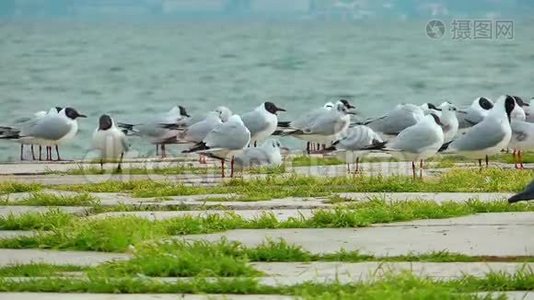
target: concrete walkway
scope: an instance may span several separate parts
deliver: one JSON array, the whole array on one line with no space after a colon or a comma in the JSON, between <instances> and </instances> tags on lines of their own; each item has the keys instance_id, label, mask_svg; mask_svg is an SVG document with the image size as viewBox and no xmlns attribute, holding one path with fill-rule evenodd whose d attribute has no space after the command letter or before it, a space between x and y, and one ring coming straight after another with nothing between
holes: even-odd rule
<instances>
[{"instance_id":1,"label":"concrete walkway","mask_svg":"<svg viewBox=\"0 0 534 300\"><path fill-rule=\"evenodd\" d=\"M219 299L230 300L234 299L239 300L251 300L255 299L262 300L281 300L292 299L294 297L278 295L253 295L211 294L198 295L190 294L84 294L74 293L70 294L54 293L0 293L0 299L4 300L33 300L37 299L42 300L176 300L180 299L189 300Z\"/></svg>"},{"instance_id":2,"label":"concrete walkway","mask_svg":"<svg viewBox=\"0 0 534 300\"><path fill-rule=\"evenodd\" d=\"M149 219L150 220L162 220L181 217L207 217L211 215L226 216L236 215L241 217L246 220L254 220L266 215L271 214L279 221L286 221L291 218L309 218L313 216L313 210L307 209L300 210L292 209L276 209L270 210L257 209L253 210L216 210L200 211L202 210L194 211L142 211L120 212L113 212L103 213L92 216L92 218L102 218L126 216L132 216Z\"/></svg>"},{"instance_id":3,"label":"concrete walkway","mask_svg":"<svg viewBox=\"0 0 534 300\"><path fill-rule=\"evenodd\" d=\"M119 253L110 253L81 251L62 251L35 249L0 249L0 267L9 265L38 263L43 263L57 265L94 266L106 262L117 260L122 260L129 259L131 255Z\"/></svg>"},{"instance_id":4,"label":"concrete walkway","mask_svg":"<svg viewBox=\"0 0 534 300\"><path fill-rule=\"evenodd\" d=\"M233 230L222 233L176 237L188 240L198 240L217 241L224 237L231 241L238 241L249 247L254 247L269 239L276 240L282 239L291 244L298 245L313 253L334 253L342 249L380 256L396 256L417 253L429 253L435 251L446 251L473 256L534 256L534 237L531 233L534 225L534 212L528 213L506 213L486 214L441 220L424 220L385 225L377 225L365 228L350 228L288 229L242 230Z\"/></svg>"},{"instance_id":5,"label":"concrete walkway","mask_svg":"<svg viewBox=\"0 0 534 300\"><path fill-rule=\"evenodd\" d=\"M524 270L534 272L534 263L522 264L524 263L503 263L499 262L483 263L437 263L415 262L371 262L353 263L331 262L310 262L306 263L294 262L282 262L278 263L252 263L253 267L267 274L267 277L261 280L266 284L275 286L286 284L292 285L307 282L321 283L334 282L348 283L361 281L365 282L375 280L382 278L386 275L400 274L404 272L409 272L417 276L430 278L438 280L447 280L463 278L465 276L483 277L489 273L494 272L499 272L513 274L520 270Z\"/></svg>"},{"instance_id":6,"label":"concrete walkway","mask_svg":"<svg viewBox=\"0 0 534 300\"><path fill-rule=\"evenodd\" d=\"M85 216L93 209L91 207L77 206L18 206L0 206L0 217L7 217L11 215L15 216L19 216L24 214L33 213L45 213L51 210L58 210L65 213L74 215Z\"/></svg>"}]
</instances>

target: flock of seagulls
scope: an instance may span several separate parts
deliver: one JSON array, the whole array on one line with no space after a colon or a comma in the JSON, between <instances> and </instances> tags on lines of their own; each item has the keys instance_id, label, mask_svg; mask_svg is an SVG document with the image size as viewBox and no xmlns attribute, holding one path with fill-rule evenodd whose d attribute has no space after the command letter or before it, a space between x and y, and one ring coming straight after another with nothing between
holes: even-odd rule
<instances>
[{"instance_id":1,"label":"flock of seagulls","mask_svg":"<svg viewBox=\"0 0 534 300\"><path fill-rule=\"evenodd\" d=\"M201 117L191 117L183 106L177 106L166 112L153 116L142 124L116 122L107 114L100 116L92 140L92 148L99 151L101 164L109 160L119 160L118 170L125 154L129 149L128 136L137 136L148 141L156 146L156 153L166 157L166 144L187 144L190 146L182 153L197 153L201 163L206 163L206 156L221 160L221 175L225 177L225 162L230 161L231 177L234 172L234 165L245 167L269 165L277 166L282 163L281 151L286 150L274 136L294 137L307 142L306 152L333 153L356 165L355 173L359 171L359 162L370 152L381 151L403 160L412 162L412 175L416 178L416 166L418 162L420 178L425 161L440 152L457 154L478 160L481 167L484 159L487 167L489 157L505 149L512 149L516 168L523 168L521 153L534 148L534 116L531 106L518 96L503 95L494 102L484 97L476 98L469 107L461 109L447 101L437 105L426 103L422 105L400 104L382 116L364 120L358 118L355 106L344 98L334 103L329 102L292 120L280 121L277 114L286 110L268 101L241 115L234 114L228 107L220 106ZM52 148L55 147L57 160L61 160L58 147L76 136L78 129L78 119L87 117L71 107L55 107L47 111L38 112L25 122L16 126L0 126L0 139L12 140L21 144L20 158L24 160L24 145L31 146L32 159L36 159L34 145L39 147L38 160L42 159L41 153L43 146L46 150L46 160L52 160Z\"/></svg>"}]
</instances>

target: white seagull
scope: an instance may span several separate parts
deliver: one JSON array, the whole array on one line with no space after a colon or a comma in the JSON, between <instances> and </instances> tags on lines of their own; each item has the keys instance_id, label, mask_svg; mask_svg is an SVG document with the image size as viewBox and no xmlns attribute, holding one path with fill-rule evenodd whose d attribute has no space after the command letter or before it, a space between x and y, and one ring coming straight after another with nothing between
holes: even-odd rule
<instances>
[{"instance_id":1,"label":"white seagull","mask_svg":"<svg viewBox=\"0 0 534 300\"><path fill-rule=\"evenodd\" d=\"M241 151L250 144L250 132L244 124L239 115L234 115L226 122L221 124L208 133L201 143L197 144L191 148L182 152L185 153L200 153L221 160L221 167L222 177L225 177L224 167L224 163L227 158L231 156L231 176L233 176L234 164L234 158L235 154Z\"/></svg>"},{"instance_id":2,"label":"white seagull","mask_svg":"<svg viewBox=\"0 0 534 300\"><path fill-rule=\"evenodd\" d=\"M346 110L350 110L355 108L348 100L342 99L335 103L329 102L325 103L322 107L315 109L292 121L288 122L278 122L278 129L273 135L286 135L296 129L303 129L307 127L314 122L323 115L333 110L337 107L341 105L345 106ZM307 145L306 149L307 153L310 153L312 149L312 143L325 144L331 142L336 139L327 140L323 137L319 138L305 137L301 137L297 136L297 137L307 141ZM350 121L350 116L348 118Z\"/></svg>"},{"instance_id":3,"label":"white seagull","mask_svg":"<svg viewBox=\"0 0 534 300\"><path fill-rule=\"evenodd\" d=\"M510 96L506 95L499 98L494 107L483 120L472 127L463 135L458 136L457 138L448 144L445 144L441 150L445 150L445 153L458 153L467 157L479 160L479 165L482 166L482 159L486 158L486 166L488 166L489 156L496 154L507 147L511 139L512 131L510 124L510 117L515 105L515 100Z\"/></svg>"},{"instance_id":4,"label":"white seagull","mask_svg":"<svg viewBox=\"0 0 534 300\"><path fill-rule=\"evenodd\" d=\"M311 120L305 125L292 131L286 132L286 135L293 136L304 140L323 144L325 143L329 143L336 139L337 135L345 131L350 126L350 114L356 114L349 110L343 102L338 102L335 109L327 110L321 114L316 116L315 120Z\"/></svg>"},{"instance_id":5,"label":"white seagull","mask_svg":"<svg viewBox=\"0 0 534 300\"><path fill-rule=\"evenodd\" d=\"M385 150L392 152L392 155L401 159L411 161L412 165L412 173L414 178L416 178L416 169L415 162L420 160L420 177L422 177L423 161L435 155L443 144L444 136L440 121L438 116L434 114L429 114L416 124L409 127L400 132L397 137L387 144Z\"/></svg>"},{"instance_id":6,"label":"white seagull","mask_svg":"<svg viewBox=\"0 0 534 300\"><path fill-rule=\"evenodd\" d=\"M441 113L439 116L442 127L444 134L444 143L448 143L448 142L452 141L458 132L459 126L459 122L457 118L457 113L456 115L458 109L454 105L449 102L444 102L438 107L441 109Z\"/></svg>"},{"instance_id":7,"label":"white seagull","mask_svg":"<svg viewBox=\"0 0 534 300\"><path fill-rule=\"evenodd\" d=\"M527 151L534 149L534 123L513 119L512 118L511 123L512 134L509 145L509 148L513 149L513 156L514 164L515 168L520 169L524 169L521 153Z\"/></svg>"},{"instance_id":8,"label":"white seagull","mask_svg":"<svg viewBox=\"0 0 534 300\"><path fill-rule=\"evenodd\" d=\"M185 126L187 121L190 117L186 110L183 106L176 106L167 112L155 116L146 122L141 124L117 123L118 127L129 131L132 135L136 135L148 139L150 143L156 145L156 155L159 154L160 147L162 152L162 157L166 157L166 144L172 144L177 142L177 135L179 134L179 130L172 128L165 128L164 124L176 124Z\"/></svg>"},{"instance_id":9,"label":"white seagull","mask_svg":"<svg viewBox=\"0 0 534 300\"><path fill-rule=\"evenodd\" d=\"M113 160L119 158L117 169L117 171L121 171L121 165L125 152L127 152L129 148L127 138L123 131L116 126L114 121L109 115L103 114L99 119L99 125L95 130L92 137L92 148L100 152L100 161L101 169L103 169L104 161Z\"/></svg>"},{"instance_id":10,"label":"white seagull","mask_svg":"<svg viewBox=\"0 0 534 300\"><path fill-rule=\"evenodd\" d=\"M78 125L77 118L84 118L87 117L71 107L66 107L57 112L56 108L52 108L47 114L29 123L16 134L12 135L9 139L17 140L23 144L37 144L46 146L48 150L53 145L55 145L57 156L57 160L61 161L58 145L68 141L74 137L78 131ZM47 151L47 159L52 160L52 153Z\"/></svg>"},{"instance_id":11,"label":"white seagull","mask_svg":"<svg viewBox=\"0 0 534 300\"><path fill-rule=\"evenodd\" d=\"M326 150L335 150L336 156L346 162L349 173L350 171L350 163L355 163L355 173L359 172L359 163L364 156L368 154L370 150L377 148L382 148L384 145L382 138L370 128L364 125L356 125L356 126L348 128L342 138L334 142L331 147Z\"/></svg>"},{"instance_id":12,"label":"white seagull","mask_svg":"<svg viewBox=\"0 0 534 300\"><path fill-rule=\"evenodd\" d=\"M251 136L251 145L256 146L258 142L263 142L267 138L272 135L277 128L278 120L277 113L281 111L285 111L285 109L276 106L274 103L268 101L263 103L252 111L242 114L241 118L246 127L249 129Z\"/></svg>"},{"instance_id":13,"label":"white seagull","mask_svg":"<svg viewBox=\"0 0 534 300\"><path fill-rule=\"evenodd\" d=\"M282 163L281 145L279 141L274 139L267 139L263 144L258 147L254 148L248 148L243 151L239 153L235 156L235 163L238 167L243 168L265 166L280 166Z\"/></svg>"},{"instance_id":14,"label":"white seagull","mask_svg":"<svg viewBox=\"0 0 534 300\"><path fill-rule=\"evenodd\" d=\"M375 131L381 134L383 138L387 139L395 136L405 129L416 124L425 117L425 113L421 107L411 104L400 104L387 114L377 118L364 122L363 125L366 125Z\"/></svg>"},{"instance_id":15,"label":"white seagull","mask_svg":"<svg viewBox=\"0 0 534 300\"><path fill-rule=\"evenodd\" d=\"M463 129L468 128L480 122L488 115L489 111L493 108L494 104L492 101L487 98L483 97L478 97L480 98L475 99L469 107L463 110L458 110L457 116L459 123L459 129Z\"/></svg>"}]
</instances>

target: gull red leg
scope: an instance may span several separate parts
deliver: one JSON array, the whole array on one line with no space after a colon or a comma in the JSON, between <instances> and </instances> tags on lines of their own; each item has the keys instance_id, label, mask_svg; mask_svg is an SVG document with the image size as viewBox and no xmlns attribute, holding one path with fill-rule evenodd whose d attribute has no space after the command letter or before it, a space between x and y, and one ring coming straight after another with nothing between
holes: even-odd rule
<instances>
[{"instance_id":1,"label":"gull red leg","mask_svg":"<svg viewBox=\"0 0 534 300\"><path fill-rule=\"evenodd\" d=\"M356 158L355 167L355 173L356 175L359 171L359 157Z\"/></svg>"},{"instance_id":2,"label":"gull red leg","mask_svg":"<svg viewBox=\"0 0 534 300\"><path fill-rule=\"evenodd\" d=\"M222 171L221 177L224 178L225 178L225 163L224 159L222 160L221 161L221 173Z\"/></svg>"},{"instance_id":3,"label":"gull red leg","mask_svg":"<svg viewBox=\"0 0 534 300\"><path fill-rule=\"evenodd\" d=\"M58 145L55 145L56 152L57 156L57 161L61 161L61 157L60 157ZM52 159L52 153L51 155L51 161Z\"/></svg>"},{"instance_id":4,"label":"gull red leg","mask_svg":"<svg viewBox=\"0 0 534 300\"><path fill-rule=\"evenodd\" d=\"M231 164L231 172L230 177L233 178L234 174L234 158L232 155Z\"/></svg>"},{"instance_id":5,"label":"gull red leg","mask_svg":"<svg viewBox=\"0 0 534 300\"><path fill-rule=\"evenodd\" d=\"M420 169L419 171L420 177L422 180L423 174L423 160L420 160Z\"/></svg>"},{"instance_id":6,"label":"gull red leg","mask_svg":"<svg viewBox=\"0 0 534 300\"><path fill-rule=\"evenodd\" d=\"M513 155L513 160L515 169L516 169L520 168L518 166L516 154L516 150L513 150L512 157Z\"/></svg>"},{"instance_id":7,"label":"gull red leg","mask_svg":"<svg viewBox=\"0 0 534 300\"><path fill-rule=\"evenodd\" d=\"M162 154L161 157L164 158L166 157L166 148L165 144L161 144L161 150Z\"/></svg>"},{"instance_id":8,"label":"gull red leg","mask_svg":"<svg viewBox=\"0 0 534 300\"><path fill-rule=\"evenodd\" d=\"M522 152L520 151L518 151L518 154L520 166L519 165L520 169L524 169L523 161Z\"/></svg>"}]
</instances>

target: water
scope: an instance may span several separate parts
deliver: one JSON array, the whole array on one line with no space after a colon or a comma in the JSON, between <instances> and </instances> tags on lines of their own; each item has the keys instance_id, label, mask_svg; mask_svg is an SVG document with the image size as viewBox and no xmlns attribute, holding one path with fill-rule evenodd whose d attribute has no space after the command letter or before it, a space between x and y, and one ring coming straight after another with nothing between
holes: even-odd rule
<instances>
[{"instance_id":1,"label":"water","mask_svg":"<svg viewBox=\"0 0 534 300\"><path fill-rule=\"evenodd\" d=\"M289 111L281 117L288 119L340 97L349 97L365 117L380 114L392 105L402 102L422 103L430 101L438 103L446 99L458 104L467 104L480 95L494 98L506 92L531 98L534 74L534 25L515 23L515 40L458 41L446 36L440 41L426 38L424 22L384 23L334 23L320 22L268 23L235 22L147 23L143 24L54 22L44 21L36 23L5 23L0 26L0 125L11 124L18 119L53 106L73 106L90 117L81 120L79 138L63 147L65 158L81 158L90 146L90 137L100 114L109 112L117 120L136 123L155 112L165 111L178 104L185 105L194 116L224 103L240 114L269 99ZM0 161L18 160L18 144L0 141ZM143 153L154 148L139 140L132 140L133 147Z\"/></svg>"}]
</instances>

